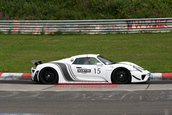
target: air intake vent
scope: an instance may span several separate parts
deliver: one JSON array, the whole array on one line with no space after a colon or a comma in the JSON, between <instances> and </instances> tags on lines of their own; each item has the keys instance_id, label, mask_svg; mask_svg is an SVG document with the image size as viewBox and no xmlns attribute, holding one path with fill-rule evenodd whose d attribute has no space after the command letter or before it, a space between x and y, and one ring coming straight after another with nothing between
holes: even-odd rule
<instances>
[{"instance_id":1,"label":"air intake vent","mask_svg":"<svg viewBox=\"0 0 172 115\"><path fill-rule=\"evenodd\" d=\"M143 81L146 75L142 75L142 79Z\"/></svg>"}]
</instances>

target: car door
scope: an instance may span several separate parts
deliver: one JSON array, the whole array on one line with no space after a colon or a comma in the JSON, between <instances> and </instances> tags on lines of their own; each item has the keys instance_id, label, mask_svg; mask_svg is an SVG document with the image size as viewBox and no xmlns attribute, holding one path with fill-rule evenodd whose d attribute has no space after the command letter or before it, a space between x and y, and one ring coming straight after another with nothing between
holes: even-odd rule
<instances>
[{"instance_id":1,"label":"car door","mask_svg":"<svg viewBox=\"0 0 172 115\"><path fill-rule=\"evenodd\" d=\"M103 65L103 64L100 63L96 58L92 57L83 57L79 58L76 58L72 65L71 64L72 70L75 76L78 80L87 81L106 81L101 77L105 75L105 69Z\"/></svg>"}]
</instances>

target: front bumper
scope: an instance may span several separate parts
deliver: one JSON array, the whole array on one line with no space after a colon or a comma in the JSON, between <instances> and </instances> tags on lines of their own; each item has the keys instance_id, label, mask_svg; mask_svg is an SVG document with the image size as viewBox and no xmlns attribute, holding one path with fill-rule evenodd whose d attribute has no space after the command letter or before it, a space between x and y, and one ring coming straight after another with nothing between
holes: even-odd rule
<instances>
[{"instance_id":1,"label":"front bumper","mask_svg":"<svg viewBox=\"0 0 172 115\"><path fill-rule=\"evenodd\" d=\"M146 70L141 72L139 71L133 71L131 72L132 78L131 82L145 82L149 80L151 75L152 74L148 71Z\"/></svg>"}]
</instances>

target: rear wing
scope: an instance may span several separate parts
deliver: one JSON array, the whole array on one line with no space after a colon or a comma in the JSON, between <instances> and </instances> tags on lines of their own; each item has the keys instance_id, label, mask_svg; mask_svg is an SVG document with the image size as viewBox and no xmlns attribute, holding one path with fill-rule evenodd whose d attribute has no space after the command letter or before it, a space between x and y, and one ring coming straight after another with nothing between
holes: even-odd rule
<instances>
[{"instance_id":1,"label":"rear wing","mask_svg":"<svg viewBox=\"0 0 172 115\"><path fill-rule=\"evenodd\" d=\"M32 60L31 62L36 66L43 63L43 60Z\"/></svg>"}]
</instances>

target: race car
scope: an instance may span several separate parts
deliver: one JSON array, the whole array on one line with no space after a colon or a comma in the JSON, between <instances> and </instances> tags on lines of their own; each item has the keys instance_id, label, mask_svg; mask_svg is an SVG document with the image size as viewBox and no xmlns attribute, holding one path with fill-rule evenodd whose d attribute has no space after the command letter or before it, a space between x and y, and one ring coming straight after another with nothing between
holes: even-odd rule
<instances>
[{"instance_id":1,"label":"race car","mask_svg":"<svg viewBox=\"0 0 172 115\"><path fill-rule=\"evenodd\" d=\"M38 60L34 60L31 62L35 64L35 66L31 68L32 76L32 80L41 83L45 84L62 83L87 83L91 82L100 83L118 83L122 84L138 82L145 82L149 80L150 76L150 72L135 64L130 62L120 62L116 63L98 54L85 54L81 55L78 55L63 59L46 63L42 63L42 61Z\"/></svg>"}]
</instances>

